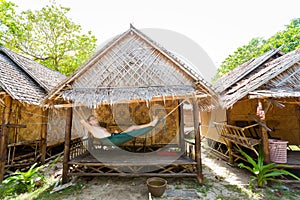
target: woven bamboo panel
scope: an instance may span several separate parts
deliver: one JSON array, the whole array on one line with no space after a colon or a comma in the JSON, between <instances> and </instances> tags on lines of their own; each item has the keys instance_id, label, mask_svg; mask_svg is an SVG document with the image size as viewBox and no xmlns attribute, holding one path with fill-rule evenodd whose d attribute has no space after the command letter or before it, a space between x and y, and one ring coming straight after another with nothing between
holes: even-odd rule
<instances>
[{"instance_id":1,"label":"woven bamboo panel","mask_svg":"<svg viewBox=\"0 0 300 200\"><path fill-rule=\"evenodd\" d=\"M125 37L109 50L83 75L76 80L72 88L88 88L111 87L127 87L156 86L179 85L192 85L191 81L187 76L180 72L177 66L141 38L135 34L130 34ZM94 76L102 74L96 78Z\"/></svg>"},{"instance_id":2,"label":"woven bamboo panel","mask_svg":"<svg viewBox=\"0 0 300 200\"><path fill-rule=\"evenodd\" d=\"M98 57L92 65L88 68L76 79L72 83L72 89L63 91L62 95L64 99L71 100L75 104L83 103L91 107L97 107L97 104L102 102L109 103L116 103L131 100L146 100L151 101L154 96L174 96L195 95L194 80L183 71L180 67L169 59L166 55L159 51L138 35L133 33L125 36L110 48Z\"/></svg>"},{"instance_id":3,"label":"woven bamboo panel","mask_svg":"<svg viewBox=\"0 0 300 200\"><path fill-rule=\"evenodd\" d=\"M31 140L40 139L40 136L42 128L42 118L48 116L44 116L43 117L41 108L38 106L26 106L22 105L20 109L21 115L18 123L22 124L26 124L26 128L20 129L20 138L24 139L25 140Z\"/></svg>"},{"instance_id":4,"label":"woven bamboo panel","mask_svg":"<svg viewBox=\"0 0 300 200\"><path fill-rule=\"evenodd\" d=\"M38 106L30 105L26 104L22 104L15 100L13 100L12 103L11 107L11 111L9 120L9 124L22 124L26 125L26 128L9 128L9 143L19 142L29 140L36 140L40 139L42 120L42 111L40 107ZM3 112L3 108L1 105L0 110L1 114Z\"/></svg>"},{"instance_id":5,"label":"woven bamboo panel","mask_svg":"<svg viewBox=\"0 0 300 200\"><path fill-rule=\"evenodd\" d=\"M116 104L112 106L108 105L102 105L95 109L95 114L100 122L107 128L109 132L120 132L125 129L129 126L134 124L138 125L147 123L151 121L151 116L156 115L160 118L165 116L175 108L179 104L175 101L166 101L165 104L163 102L159 102L151 103L148 107L145 102L132 103L128 104L123 103L121 104ZM176 144L178 141L179 120L178 109L175 109L166 119L165 123L161 123L154 129L144 137L140 137L136 139L136 145L142 145L145 141L147 145L160 144L167 144L171 142ZM127 145L132 145L132 141L127 143Z\"/></svg>"},{"instance_id":6,"label":"woven bamboo panel","mask_svg":"<svg viewBox=\"0 0 300 200\"><path fill-rule=\"evenodd\" d=\"M48 115L49 115L48 119L47 130L47 145L53 145L64 141L65 136L66 118L66 110L64 109L50 109Z\"/></svg>"},{"instance_id":7,"label":"woven bamboo panel","mask_svg":"<svg viewBox=\"0 0 300 200\"><path fill-rule=\"evenodd\" d=\"M299 135L300 125L299 121L300 117L299 110L297 109L297 105L289 104L285 104L285 108L280 108L276 106L272 105L268 110L266 114L266 124L269 128L273 130L269 135L274 138L279 138L283 140L289 141L289 144L293 144L300 145L300 137ZM253 115L256 115L257 100L246 100L244 101L240 101L234 104L234 106L229 110L228 115L228 124L236 125L237 121L242 122L248 122L249 124L254 123L253 118L249 117L249 113Z\"/></svg>"}]
</instances>

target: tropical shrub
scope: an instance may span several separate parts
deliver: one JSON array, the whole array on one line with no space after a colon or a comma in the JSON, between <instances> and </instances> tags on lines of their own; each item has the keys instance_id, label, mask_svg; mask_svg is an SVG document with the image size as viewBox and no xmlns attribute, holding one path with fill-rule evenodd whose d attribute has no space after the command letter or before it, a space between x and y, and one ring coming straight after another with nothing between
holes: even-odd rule
<instances>
[{"instance_id":1,"label":"tropical shrub","mask_svg":"<svg viewBox=\"0 0 300 200\"><path fill-rule=\"evenodd\" d=\"M13 175L5 179L2 183L0 191L0 197L3 197L3 195L11 195L23 193L27 192L31 192L35 189L40 186L42 186L45 181L45 179L44 175L38 173L39 170L45 166L34 167L38 164L36 163L32 165L30 169L26 172L17 171L13 173Z\"/></svg>"},{"instance_id":2,"label":"tropical shrub","mask_svg":"<svg viewBox=\"0 0 300 200\"><path fill-rule=\"evenodd\" d=\"M252 167L248 166L243 163L241 163L238 165L240 168L244 168L251 172L253 175L250 180L249 185L252 190L253 186L253 182L256 181L257 183L257 187L263 187L267 185L268 181L278 181L274 178L279 176L286 175L290 176L300 181L300 178L288 171L283 169L284 168L289 168L289 166L284 164L278 164L272 163L268 164L264 164L264 159L262 151L262 149L260 146L259 150L259 154L256 162L251 156L250 156L242 150L238 151L245 157Z\"/></svg>"}]
</instances>

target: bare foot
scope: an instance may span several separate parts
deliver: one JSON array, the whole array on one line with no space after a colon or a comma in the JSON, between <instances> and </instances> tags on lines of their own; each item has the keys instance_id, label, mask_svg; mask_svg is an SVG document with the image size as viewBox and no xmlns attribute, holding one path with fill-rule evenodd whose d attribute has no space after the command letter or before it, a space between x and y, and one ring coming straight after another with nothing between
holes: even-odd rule
<instances>
[{"instance_id":1,"label":"bare foot","mask_svg":"<svg viewBox=\"0 0 300 200\"><path fill-rule=\"evenodd\" d=\"M154 118L152 122L151 121L151 126L155 126L157 124L158 120L158 116L154 116Z\"/></svg>"}]
</instances>

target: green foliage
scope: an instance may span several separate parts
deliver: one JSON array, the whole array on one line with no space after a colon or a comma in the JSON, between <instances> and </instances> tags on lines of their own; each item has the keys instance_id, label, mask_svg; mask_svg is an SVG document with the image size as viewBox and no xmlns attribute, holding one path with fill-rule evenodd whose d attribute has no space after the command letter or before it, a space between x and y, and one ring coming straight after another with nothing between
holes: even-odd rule
<instances>
[{"instance_id":1,"label":"green foliage","mask_svg":"<svg viewBox=\"0 0 300 200\"><path fill-rule=\"evenodd\" d=\"M269 181L275 181L277 180L273 177L276 177L284 175L288 175L300 181L300 178L286 170L282 169L283 168L288 168L289 166L282 164L275 165L275 163L265 164L264 163L264 159L261 147L259 150L259 155L256 162L251 156L250 156L246 153L242 151L239 152L247 159L247 160L252 166L253 167L248 166L243 163L241 163L238 165L240 168L244 168L251 172L253 174L249 183L251 190L253 186L253 182L256 181L258 187L262 187L266 185Z\"/></svg>"},{"instance_id":2,"label":"green foliage","mask_svg":"<svg viewBox=\"0 0 300 200\"><path fill-rule=\"evenodd\" d=\"M251 39L249 43L240 47L238 47L236 51L232 54L231 54L226 58L222 62L220 66L217 71L217 73L214 78L214 80L219 78L228 72L246 62L274 48L282 47L281 52L287 53L300 47L300 18L296 18L291 21L284 30L278 32L269 38L267 39L259 38L255 38Z\"/></svg>"},{"instance_id":3,"label":"green foliage","mask_svg":"<svg viewBox=\"0 0 300 200\"><path fill-rule=\"evenodd\" d=\"M2 197L5 195L11 195L23 193L27 192L31 192L36 188L40 186L42 186L45 181L45 179L44 175L38 173L39 170L45 166L42 166L36 167L36 162L27 172L23 172L17 171L11 176L5 179L2 183L1 188L0 197Z\"/></svg>"},{"instance_id":4,"label":"green foliage","mask_svg":"<svg viewBox=\"0 0 300 200\"><path fill-rule=\"evenodd\" d=\"M218 78L227 73L236 67L244 63L252 58L256 57L260 54L260 50L259 46L264 42L263 39L259 38L252 38L248 44L238 48L234 53L233 55L229 55L221 64L221 66L222 67L218 68L217 75L216 74L217 78Z\"/></svg>"},{"instance_id":5,"label":"green foliage","mask_svg":"<svg viewBox=\"0 0 300 200\"><path fill-rule=\"evenodd\" d=\"M6 31L9 29L12 31L10 32L14 32L16 27L14 20L13 20L16 13L15 12L16 5L14 3L5 1L6 0L0 0L0 38L3 38ZM3 41L0 40L0 45L4 45Z\"/></svg>"},{"instance_id":6,"label":"green foliage","mask_svg":"<svg viewBox=\"0 0 300 200\"><path fill-rule=\"evenodd\" d=\"M81 34L82 30L81 26L76 24L70 20L67 16L70 9L61 6L57 6L53 1L51 4L44 7L40 10L33 11L31 10L23 11L18 15L14 14L7 18L14 22L13 27L10 22L6 22L6 28L1 30L1 42L8 48L25 55L54 70L56 70L66 75L72 74L76 68L88 59L96 48L96 39L90 31L86 34Z\"/></svg>"},{"instance_id":7,"label":"green foliage","mask_svg":"<svg viewBox=\"0 0 300 200\"><path fill-rule=\"evenodd\" d=\"M265 43L262 47L262 51L266 51L272 47L277 48L281 46L283 46L281 50L282 51L286 53L296 49L300 47L300 18L298 18L293 20L292 20L289 25L287 25L285 30L278 32L273 36L266 40L266 45Z\"/></svg>"}]
</instances>

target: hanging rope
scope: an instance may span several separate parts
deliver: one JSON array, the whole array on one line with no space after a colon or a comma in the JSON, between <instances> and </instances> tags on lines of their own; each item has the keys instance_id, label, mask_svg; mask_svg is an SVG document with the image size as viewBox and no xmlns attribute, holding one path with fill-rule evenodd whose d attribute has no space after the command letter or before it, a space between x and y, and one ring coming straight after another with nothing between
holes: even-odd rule
<instances>
[{"instance_id":1,"label":"hanging rope","mask_svg":"<svg viewBox=\"0 0 300 200\"><path fill-rule=\"evenodd\" d=\"M166 115L162 118L164 119L174 112L174 111L186 101L186 99L185 99L173 109Z\"/></svg>"},{"instance_id":2,"label":"hanging rope","mask_svg":"<svg viewBox=\"0 0 300 200\"><path fill-rule=\"evenodd\" d=\"M166 115L161 119L165 119L163 120L164 122L164 137L168 136L167 135L166 122L166 118L170 115L180 106L185 102L186 102L186 99L183 100L183 101L174 108Z\"/></svg>"}]
</instances>

